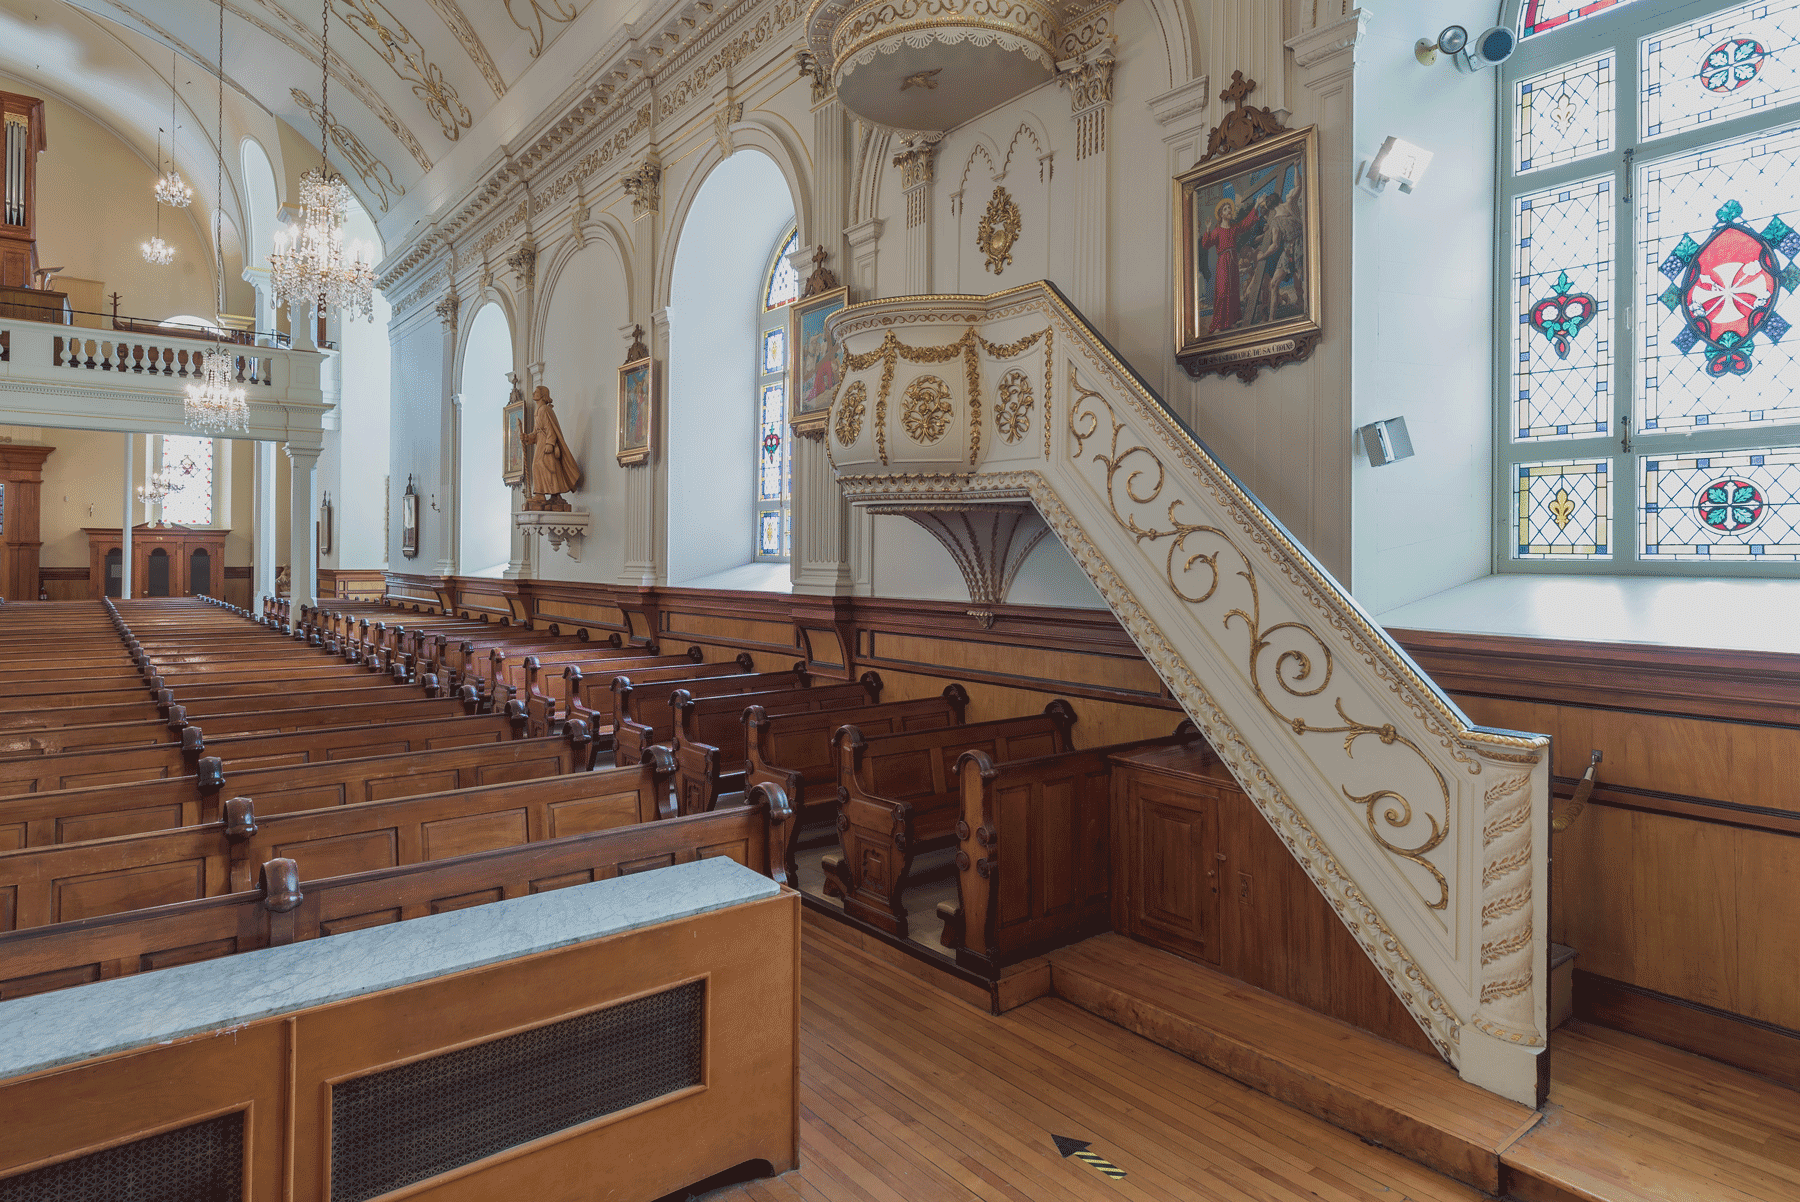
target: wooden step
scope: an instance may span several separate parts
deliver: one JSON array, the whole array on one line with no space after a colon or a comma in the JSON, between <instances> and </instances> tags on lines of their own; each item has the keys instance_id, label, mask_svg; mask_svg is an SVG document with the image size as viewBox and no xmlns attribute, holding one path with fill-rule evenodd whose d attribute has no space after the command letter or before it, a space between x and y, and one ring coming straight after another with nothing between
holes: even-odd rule
<instances>
[{"instance_id":1,"label":"wooden step","mask_svg":"<svg viewBox=\"0 0 1800 1202\"><path fill-rule=\"evenodd\" d=\"M1449 1065L1187 960L1111 933L1049 954L1054 994L1286 1103L1488 1193L1501 1192L1501 1152L1537 1122L1538 1113L1461 1080Z\"/></svg>"}]
</instances>

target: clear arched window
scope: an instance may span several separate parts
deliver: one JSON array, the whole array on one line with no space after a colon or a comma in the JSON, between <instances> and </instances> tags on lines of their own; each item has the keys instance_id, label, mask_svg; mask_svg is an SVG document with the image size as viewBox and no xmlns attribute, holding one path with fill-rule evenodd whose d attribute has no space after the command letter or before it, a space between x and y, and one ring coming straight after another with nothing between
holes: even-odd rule
<instances>
[{"instance_id":1,"label":"clear arched window","mask_svg":"<svg viewBox=\"0 0 1800 1202\"><path fill-rule=\"evenodd\" d=\"M1792 574L1800 556L1800 337L1788 335L1800 312L1800 102L1800 0L1755 3L1524 0L1518 10L1519 49L1502 68L1498 371L1497 476L1501 568L1619 572Z\"/></svg>"},{"instance_id":2,"label":"clear arched window","mask_svg":"<svg viewBox=\"0 0 1800 1202\"><path fill-rule=\"evenodd\" d=\"M174 489L162 500L160 514L162 521L187 526L211 526L214 520L214 439L202 437L165 435L161 439L161 470L173 479Z\"/></svg>"},{"instance_id":3,"label":"clear arched window","mask_svg":"<svg viewBox=\"0 0 1800 1202\"><path fill-rule=\"evenodd\" d=\"M757 348L757 454L755 526L755 558L764 561L787 561L791 555L791 432L788 427L788 305L799 296L799 277L788 257L798 249L797 231L791 226L778 240L766 271L759 313Z\"/></svg>"}]
</instances>

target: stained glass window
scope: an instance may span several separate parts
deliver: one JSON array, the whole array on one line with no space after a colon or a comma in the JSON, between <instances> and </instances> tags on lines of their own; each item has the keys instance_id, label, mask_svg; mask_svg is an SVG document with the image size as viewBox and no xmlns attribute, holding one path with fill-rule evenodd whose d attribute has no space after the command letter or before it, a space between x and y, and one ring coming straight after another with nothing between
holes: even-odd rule
<instances>
[{"instance_id":1,"label":"stained glass window","mask_svg":"<svg viewBox=\"0 0 1800 1202\"><path fill-rule=\"evenodd\" d=\"M1515 89L1515 163L1518 173L1537 171L1606 152L1611 148L1615 117L1615 54L1611 50L1520 80Z\"/></svg>"},{"instance_id":2,"label":"stained glass window","mask_svg":"<svg viewBox=\"0 0 1800 1202\"><path fill-rule=\"evenodd\" d=\"M1663 137L1800 99L1796 71L1800 71L1800 0L1766 0L1740 5L1641 39L1640 121L1643 138Z\"/></svg>"},{"instance_id":3,"label":"stained glass window","mask_svg":"<svg viewBox=\"0 0 1800 1202\"><path fill-rule=\"evenodd\" d=\"M798 249L797 230L785 240L770 266L764 302L764 309L772 309L785 305L798 298L800 289L799 274L789 261L789 256Z\"/></svg>"},{"instance_id":4,"label":"stained glass window","mask_svg":"<svg viewBox=\"0 0 1800 1202\"><path fill-rule=\"evenodd\" d=\"M1722 562L1767 561L1800 562L1800 446L1644 456L1641 462L1642 557L1651 560Z\"/></svg>"},{"instance_id":5,"label":"stained glass window","mask_svg":"<svg viewBox=\"0 0 1800 1202\"><path fill-rule=\"evenodd\" d=\"M1632 0L1526 0L1522 10L1519 30L1521 38L1542 34L1599 13L1630 3Z\"/></svg>"},{"instance_id":6,"label":"stained glass window","mask_svg":"<svg viewBox=\"0 0 1800 1202\"><path fill-rule=\"evenodd\" d=\"M214 442L211 438L165 435L162 439L162 470L174 477L179 488L166 496L161 505L161 521L187 526L207 526L213 523Z\"/></svg>"},{"instance_id":7,"label":"stained glass window","mask_svg":"<svg viewBox=\"0 0 1800 1202\"><path fill-rule=\"evenodd\" d=\"M1800 226L1800 127L1771 135L1760 134L1643 164L1638 170L1639 355L1640 429L1665 431L1800 420L1800 401L1792 384L1800 338L1786 339L1795 304L1788 296L1800 282L1800 233L1789 225Z\"/></svg>"},{"instance_id":8,"label":"stained glass window","mask_svg":"<svg viewBox=\"0 0 1800 1202\"><path fill-rule=\"evenodd\" d=\"M1521 196L1514 201L1514 376L1512 437L1519 440L1579 437L1608 433L1612 406L1613 180L1607 175Z\"/></svg>"},{"instance_id":9,"label":"stained glass window","mask_svg":"<svg viewBox=\"0 0 1800 1202\"><path fill-rule=\"evenodd\" d=\"M1603 560L1611 557L1608 532L1611 503L1609 463L1608 459L1519 464L1514 470L1513 524L1516 531L1516 558L1542 560Z\"/></svg>"},{"instance_id":10,"label":"stained glass window","mask_svg":"<svg viewBox=\"0 0 1800 1202\"><path fill-rule=\"evenodd\" d=\"M791 546L792 434L787 425L788 303L799 294L798 277L787 261L798 245L796 232L790 229L779 239L769 261L757 340L756 441L754 556L760 560L788 560Z\"/></svg>"}]
</instances>

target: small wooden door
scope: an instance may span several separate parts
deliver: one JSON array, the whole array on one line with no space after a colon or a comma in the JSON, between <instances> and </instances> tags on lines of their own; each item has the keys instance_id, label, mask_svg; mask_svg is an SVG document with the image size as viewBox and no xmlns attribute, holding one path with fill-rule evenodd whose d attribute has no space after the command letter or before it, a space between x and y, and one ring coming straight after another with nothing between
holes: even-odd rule
<instances>
[{"instance_id":1,"label":"small wooden door","mask_svg":"<svg viewBox=\"0 0 1800 1202\"><path fill-rule=\"evenodd\" d=\"M119 599L122 595L122 549L114 548L107 551L104 558L105 596Z\"/></svg>"},{"instance_id":2,"label":"small wooden door","mask_svg":"<svg viewBox=\"0 0 1800 1202\"><path fill-rule=\"evenodd\" d=\"M210 554L204 547L193 551L190 557L189 587L188 594L195 596L212 596L210 569Z\"/></svg>"},{"instance_id":3,"label":"small wooden door","mask_svg":"<svg viewBox=\"0 0 1800 1202\"><path fill-rule=\"evenodd\" d=\"M1114 773L1115 811L1120 827L1118 844L1122 879L1115 883L1115 926L1122 932L1173 952L1215 965L1220 962L1219 833L1218 799L1212 787L1120 766Z\"/></svg>"},{"instance_id":4,"label":"small wooden door","mask_svg":"<svg viewBox=\"0 0 1800 1202\"><path fill-rule=\"evenodd\" d=\"M171 562L169 554L164 548L158 547L150 552L147 563L147 597L170 597L171 571Z\"/></svg>"}]
</instances>

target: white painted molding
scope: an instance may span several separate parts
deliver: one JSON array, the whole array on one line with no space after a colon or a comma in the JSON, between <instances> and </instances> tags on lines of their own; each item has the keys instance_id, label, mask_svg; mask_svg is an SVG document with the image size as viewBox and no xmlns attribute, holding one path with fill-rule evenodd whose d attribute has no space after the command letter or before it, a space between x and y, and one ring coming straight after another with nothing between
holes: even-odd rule
<instances>
[{"instance_id":1,"label":"white painted molding","mask_svg":"<svg viewBox=\"0 0 1800 1202\"><path fill-rule=\"evenodd\" d=\"M1203 110L1208 106L1210 99L1208 75L1201 75L1166 92L1151 98L1146 102L1158 124L1166 127Z\"/></svg>"},{"instance_id":2,"label":"white painted molding","mask_svg":"<svg viewBox=\"0 0 1800 1202\"><path fill-rule=\"evenodd\" d=\"M1294 52L1295 64L1302 69L1310 69L1347 52L1355 62L1355 53L1364 38L1371 15L1370 10L1359 7L1334 22L1307 31L1287 40L1285 45Z\"/></svg>"},{"instance_id":3,"label":"white painted molding","mask_svg":"<svg viewBox=\"0 0 1800 1202\"><path fill-rule=\"evenodd\" d=\"M579 563L581 542L590 528L592 519L590 513L575 511L520 511L514 515L514 525L527 538L534 536L547 540L552 551L560 550L566 547L570 559Z\"/></svg>"}]
</instances>

